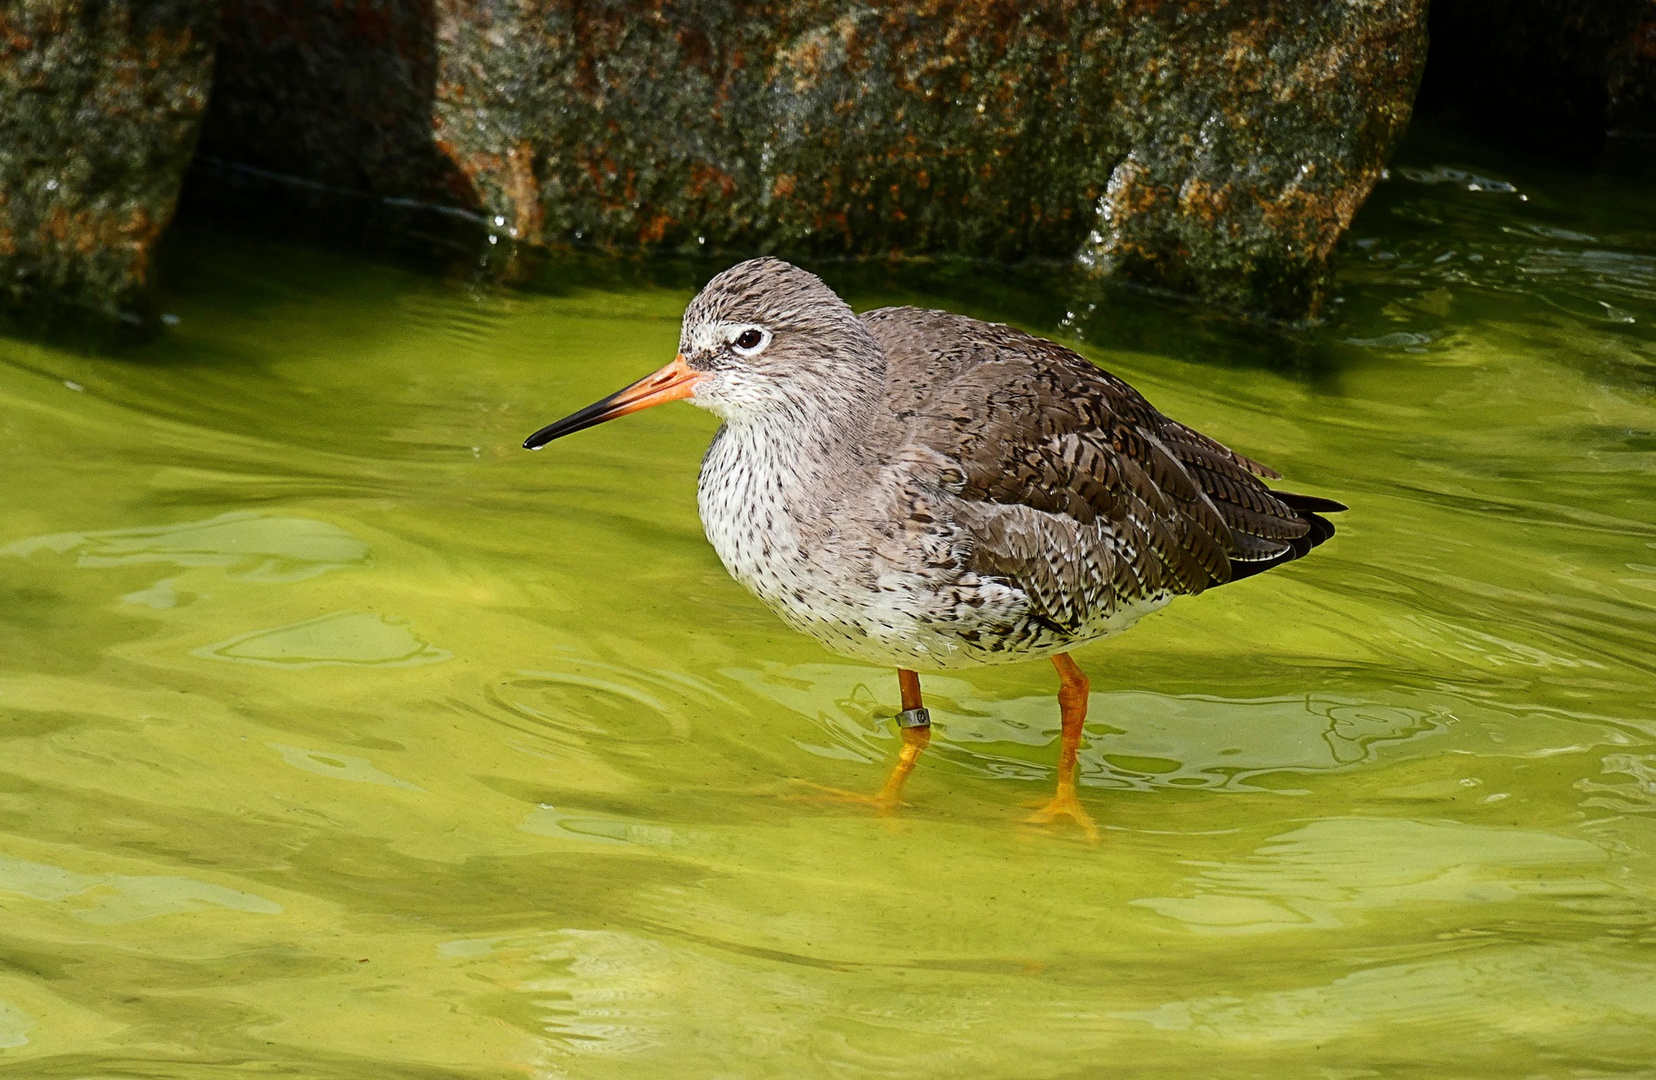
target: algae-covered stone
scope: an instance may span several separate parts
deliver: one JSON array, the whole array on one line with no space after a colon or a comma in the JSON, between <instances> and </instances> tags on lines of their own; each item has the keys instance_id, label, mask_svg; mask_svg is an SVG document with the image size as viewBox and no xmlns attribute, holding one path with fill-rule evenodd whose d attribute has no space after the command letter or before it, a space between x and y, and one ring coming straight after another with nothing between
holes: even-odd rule
<instances>
[{"instance_id":1,"label":"algae-covered stone","mask_svg":"<svg viewBox=\"0 0 1656 1080\"><path fill-rule=\"evenodd\" d=\"M432 5L231 0L217 116L256 115L271 86L326 88L324 110L299 109L271 124L211 124L214 154L331 185L411 199L445 198L483 213L501 234L531 244L775 252L797 256L953 254L1003 259L1080 257L1101 272L1291 319L1317 314L1326 291L1329 254L1405 126L1424 55L1423 0L1157 0L1031 5L1001 0L864 5L818 0L741 3L730 0L432 0ZM451 167L408 169L435 147Z\"/></svg>"},{"instance_id":2,"label":"algae-covered stone","mask_svg":"<svg viewBox=\"0 0 1656 1080\"><path fill-rule=\"evenodd\" d=\"M1085 49L1111 58L1102 73L1112 106L1097 128L1113 137L1110 171L1082 257L1118 275L1289 319L1319 315L1326 298L1332 249L1381 175L1385 161L1405 130L1425 60L1424 4L1403 0L1347 3L1159 5L1135 18L1124 36L1108 21L1094 28Z\"/></svg>"},{"instance_id":3,"label":"algae-covered stone","mask_svg":"<svg viewBox=\"0 0 1656 1080\"><path fill-rule=\"evenodd\" d=\"M0 6L0 299L15 304L64 303L139 322L148 319L152 249L173 212L207 97L217 7L206 0L14 0Z\"/></svg>"}]
</instances>

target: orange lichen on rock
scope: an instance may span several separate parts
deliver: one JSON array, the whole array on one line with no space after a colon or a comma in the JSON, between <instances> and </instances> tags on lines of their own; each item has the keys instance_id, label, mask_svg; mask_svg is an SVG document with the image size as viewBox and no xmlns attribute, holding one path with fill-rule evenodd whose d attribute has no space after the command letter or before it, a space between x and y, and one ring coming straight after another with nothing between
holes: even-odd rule
<instances>
[{"instance_id":1,"label":"orange lichen on rock","mask_svg":"<svg viewBox=\"0 0 1656 1080\"><path fill-rule=\"evenodd\" d=\"M216 12L198 0L155 0L145 4L58 0L8 5L0 21L0 302L29 305L56 302L142 324L152 316L150 264L155 243L172 215L196 137L211 67L211 41Z\"/></svg>"},{"instance_id":2,"label":"orange lichen on rock","mask_svg":"<svg viewBox=\"0 0 1656 1080\"><path fill-rule=\"evenodd\" d=\"M1424 56L1424 0L1372 0L1356 6L1296 0L1127 0L1111 5L955 0L876 5L787 2L735 6L659 0L623 5L493 0L221 0L216 88L202 133L206 158L259 173L384 204L432 206L497 240L623 248L671 246L813 255L957 254L997 259L1074 258L1105 273L1288 319L1314 314L1326 289L1329 253L1403 130ZM97 6L109 35L91 78L99 116L158 117L182 163L206 87L205 0L159 0L149 5L66 0L0 13L0 72L11 89L70 88L35 58ZM46 177L37 164L0 216L15 261L41 236L103 237L108 230L76 216L96 204L110 222L129 218L73 186L96 169L66 175L63 194L34 201ZM149 226L72 253L102 281L142 279ZM159 185L138 199L152 222L165 222L169 204ZM138 10L181 12L193 2L198 24L137 16ZM145 176L141 153L125 150L128 178ZM151 107L156 80L166 84L165 109Z\"/></svg>"}]
</instances>

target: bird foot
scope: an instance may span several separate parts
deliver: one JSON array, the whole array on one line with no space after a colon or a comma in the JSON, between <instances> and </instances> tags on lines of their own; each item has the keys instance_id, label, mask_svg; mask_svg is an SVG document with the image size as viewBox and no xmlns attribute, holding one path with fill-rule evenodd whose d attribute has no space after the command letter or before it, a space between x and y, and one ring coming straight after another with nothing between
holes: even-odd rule
<instances>
[{"instance_id":1,"label":"bird foot","mask_svg":"<svg viewBox=\"0 0 1656 1080\"><path fill-rule=\"evenodd\" d=\"M795 783L812 790L813 794L796 794L788 797L796 800L872 807L881 816L891 816L902 806L907 805L900 799L892 797L883 792L872 795L796 779Z\"/></svg>"},{"instance_id":2,"label":"bird foot","mask_svg":"<svg viewBox=\"0 0 1656 1080\"><path fill-rule=\"evenodd\" d=\"M1089 843L1096 844L1100 841L1100 832L1093 819L1080 802L1074 789L1061 791L1024 820L1027 824L1043 825L1052 824L1060 818L1069 818L1081 829Z\"/></svg>"}]
</instances>

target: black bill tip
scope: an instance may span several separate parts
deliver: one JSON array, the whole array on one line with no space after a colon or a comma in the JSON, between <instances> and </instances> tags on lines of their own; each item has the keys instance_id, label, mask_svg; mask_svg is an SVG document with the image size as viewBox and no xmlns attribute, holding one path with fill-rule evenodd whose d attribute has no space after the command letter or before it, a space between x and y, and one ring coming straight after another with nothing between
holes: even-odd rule
<instances>
[{"instance_id":1,"label":"black bill tip","mask_svg":"<svg viewBox=\"0 0 1656 1080\"><path fill-rule=\"evenodd\" d=\"M597 425L626 412L626 394L634 388L629 387L540 429L528 437L522 444L526 450L538 450L556 439Z\"/></svg>"}]
</instances>

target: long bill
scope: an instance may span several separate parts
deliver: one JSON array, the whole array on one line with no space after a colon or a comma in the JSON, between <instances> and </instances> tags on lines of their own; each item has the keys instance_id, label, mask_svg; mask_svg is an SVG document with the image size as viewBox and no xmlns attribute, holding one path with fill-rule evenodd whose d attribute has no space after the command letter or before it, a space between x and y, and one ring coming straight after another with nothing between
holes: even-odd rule
<instances>
[{"instance_id":1,"label":"long bill","mask_svg":"<svg viewBox=\"0 0 1656 1080\"><path fill-rule=\"evenodd\" d=\"M537 450L556 439L652 406L689 397L703 373L690 368L681 354L663 368L615 393L539 430L523 442L524 449Z\"/></svg>"}]
</instances>

